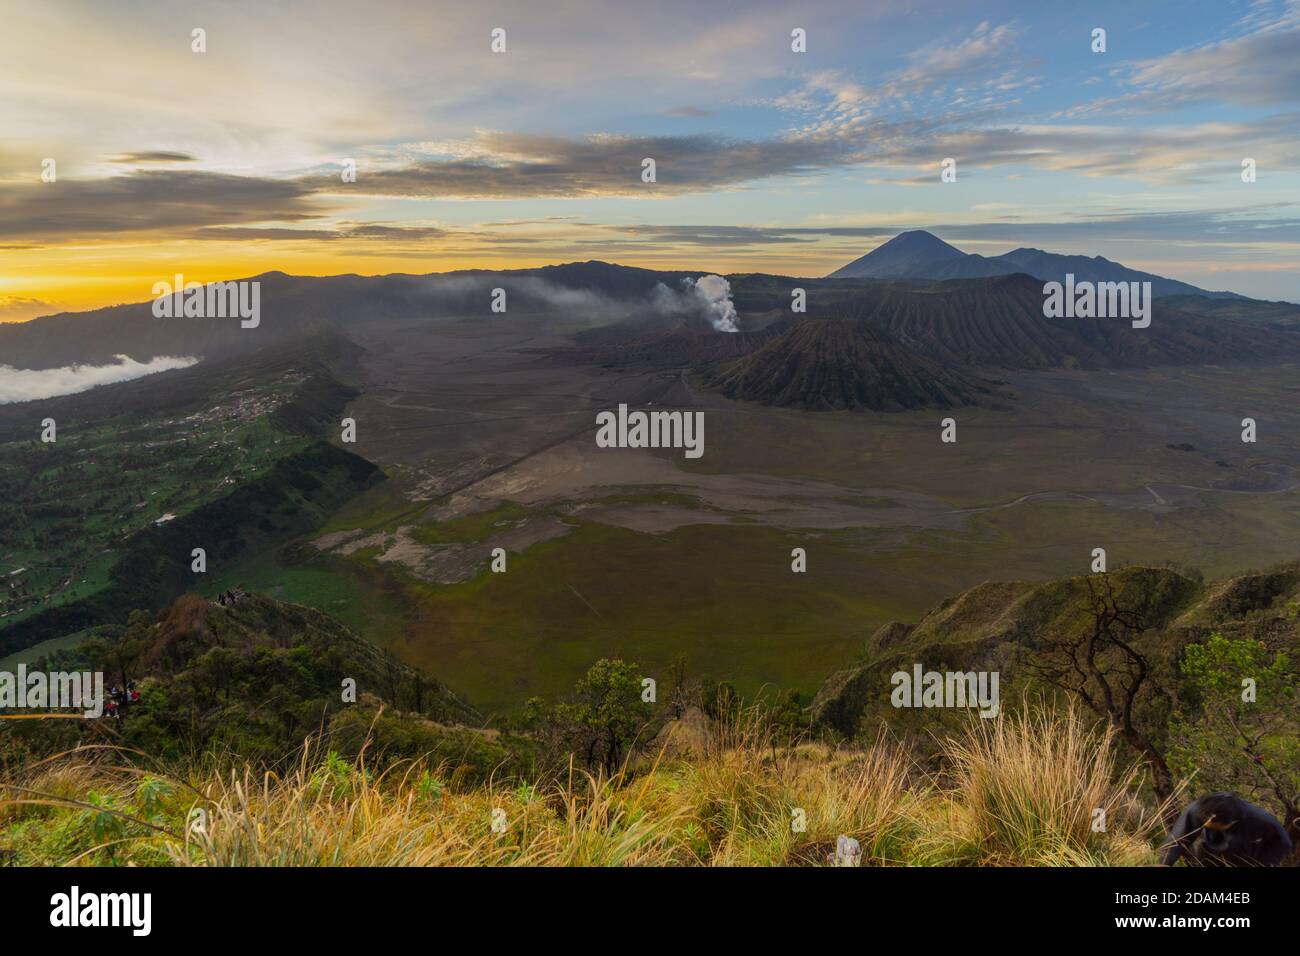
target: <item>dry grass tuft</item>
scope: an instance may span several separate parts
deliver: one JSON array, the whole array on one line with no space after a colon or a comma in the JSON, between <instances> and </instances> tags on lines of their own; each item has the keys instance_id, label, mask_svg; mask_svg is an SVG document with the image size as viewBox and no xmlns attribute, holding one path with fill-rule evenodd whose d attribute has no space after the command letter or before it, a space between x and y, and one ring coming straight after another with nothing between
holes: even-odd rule
<instances>
[{"instance_id":1,"label":"dry grass tuft","mask_svg":"<svg viewBox=\"0 0 1300 956\"><path fill-rule=\"evenodd\" d=\"M938 742L950 774L941 780L920 772L905 750L883 736L867 746L842 751L819 745L776 746L758 721L747 715L719 729L699 756L651 761L610 778L572 770L560 781L461 788L446 768L418 760L391 766L382 773L305 745L294 768L282 775L247 768L219 771L200 763L181 773L152 773L107 762L101 747L71 751L0 783L0 848L12 862L35 864L159 864L225 866L451 866L822 865L840 833L860 840L863 865L1133 865L1152 862L1159 817L1135 810L1136 769L1117 766L1112 737L1092 731L1075 712L1052 716L1042 713L973 721L967 732ZM1095 809L1105 810L1106 829L1093 829Z\"/></svg>"}]
</instances>

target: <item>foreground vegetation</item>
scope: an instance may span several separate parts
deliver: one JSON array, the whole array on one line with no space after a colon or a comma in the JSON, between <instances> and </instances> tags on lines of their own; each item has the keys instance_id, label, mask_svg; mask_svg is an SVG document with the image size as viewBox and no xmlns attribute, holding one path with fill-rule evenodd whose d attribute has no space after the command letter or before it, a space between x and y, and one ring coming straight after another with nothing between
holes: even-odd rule
<instances>
[{"instance_id":1,"label":"foreground vegetation","mask_svg":"<svg viewBox=\"0 0 1300 956\"><path fill-rule=\"evenodd\" d=\"M939 741L943 770L925 772L898 743L885 738L863 747L839 749L817 744L781 745L752 710L731 721L713 722L687 746L670 729L657 753L610 776L575 769L531 784L471 779L458 767L421 758L372 765L365 750L351 762L309 739L294 765L279 773L204 761L166 770L146 770L134 755L95 745L60 754L8 775L0 789L0 849L13 865L757 865L826 865L840 833L860 841L862 865L1153 865L1161 832L1157 816L1134 798L1135 769L1117 766L1109 735L1093 733L1078 714L1030 714L980 722ZM1106 814L1104 830L1093 826L1098 808Z\"/></svg>"},{"instance_id":2,"label":"foreground vegetation","mask_svg":"<svg viewBox=\"0 0 1300 956\"><path fill-rule=\"evenodd\" d=\"M567 694L532 698L512 716L490 720L450 688L311 608L244 593L222 604L185 594L157 615L142 612L38 663L41 670L102 672L107 684L139 690L117 718L0 721L0 863L125 865L366 864L528 865L539 864L814 865L826 863L841 835L859 842L864 865L1151 865L1177 810L1193 796L1230 789L1268 809L1291 833L1300 833L1300 756L1293 649L1300 616L1300 566L1290 565L1208 586L1167 569L1133 569L1045 584L989 584L946 602L914 625L890 625L874 635L857 664L831 677L812 702L793 690L744 700L730 684L688 671L684 657L656 670L613 657L596 661ZM1001 675L999 707L982 717L963 706L898 708L891 700L891 675L914 666Z\"/></svg>"}]
</instances>

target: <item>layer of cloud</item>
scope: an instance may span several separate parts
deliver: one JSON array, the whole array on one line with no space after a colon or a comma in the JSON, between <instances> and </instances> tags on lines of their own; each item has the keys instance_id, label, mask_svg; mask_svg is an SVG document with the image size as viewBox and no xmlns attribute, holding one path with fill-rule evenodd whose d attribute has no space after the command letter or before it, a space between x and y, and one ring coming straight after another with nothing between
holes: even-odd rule
<instances>
[{"instance_id":1,"label":"layer of cloud","mask_svg":"<svg viewBox=\"0 0 1300 956\"><path fill-rule=\"evenodd\" d=\"M577 138L483 130L472 139L437 144L436 148L452 158L432 157L401 166L361 172L349 192L373 196L434 199L574 198L604 196L652 198L744 184L778 176L800 175L844 164L847 144L833 138L804 135L745 141L717 135L677 136L636 136L597 134ZM343 192L336 178L309 180L314 189L336 193ZM655 160L656 182L646 183L642 178L644 159Z\"/></svg>"},{"instance_id":2,"label":"layer of cloud","mask_svg":"<svg viewBox=\"0 0 1300 956\"><path fill-rule=\"evenodd\" d=\"M672 246L695 245L716 247L747 246L812 242L821 237L839 238L886 239L910 229L926 229L947 238L1007 242L1069 242L1117 240L1188 243L1201 242L1213 246L1278 244L1300 246L1300 203L1282 203L1241 208L1167 212L1102 210L1090 216L1054 222L1009 215L975 222L940 222L925 220L854 225L790 226L625 225L599 227L605 231Z\"/></svg>"},{"instance_id":3,"label":"layer of cloud","mask_svg":"<svg viewBox=\"0 0 1300 956\"><path fill-rule=\"evenodd\" d=\"M895 170L897 184L939 185L939 160L952 155L967 176L981 169L1010 166L1174 184L1233 179L1239 172L1239 156L1252 155L1264 176L1290 162L1299 115L1249 120L1136 128L1077 123L959 126L934 118L881 120L854 128L745 141L710 135L641 137L596 135L577 139L490 131L455 146L460 156L363 171L354 185L321 174L292 179L231 175L194 170L155 168L98 180L26 184L0 183L0 237L29 242L66 238L85 239L129 233L157 233L180 239L411 240L440 238L437 225L330 220L345 202L372 199L563 199L605 197L660 198L747 187L760 182L858 166ZM641 175L643 158L655 159L657 183L643 183Z\"/></svg>"},{"instance_id":4,"label":"layer of cloud","mask_svg":"<svg viewBox=\"0 0 1300 956\"><path fill-rule=\"evenodd\" d=\"M113 157L111 161L115 163L129 165L158 164L188 163L197 161L197 157L187 153L163 150L153 150L123 153Z\"/></svg>"},{"instance_id":5,"label":"layer of cloud","mask_svg":"<svg viewBox=\"0 0 1300 956\"><path fill-rule=\"evenodd\" d=\"M1258 5L1255 11L1240 22L1246 33L1136 62L1124 75L1124 83L1135 88L1131 92L1082 104L1062 113L1073 117L1155 113L1213 102L1245 107L1294 107L1300 103L1300 3L1291 2L1279 11L1269 11L1266 5Z\"/></svg>"},{"instance_id":6,"label":"layer of cloud","mask_svg":"<svg viewBox=\"0 0 1300 956\"><path fill-rule=\"evenodd\" d=\"M107 234L188 230L203 226L301 221L322 215L322 208L309 204L310 190L306 185L292 181L191 170L150 169L98 180L59 179L54 183L0 184L0 237L35 239L61 236L79 239Z\"/></svg>"},{"instance_id":7,"label":"layer of cloud","mask_svg":"<svg viewBox=\"0 0 1300 956\"><path fill-rule=\"evenodd\" d=\"M931 211L942 157L955 157L968 194L1032 171L1061 174L1062 190L1093 191L1077 177L1177 185L1213 182L1235 189L1242 155L1260 161L1260 186L1270 188L1295 166L1300 93L1300 4L1253 3L1235 24L1199 10L1186 21L1214 39L1174 51L1155 31L1112 37L1114 58L1083 80L1072 65L1028 110L1021 97L1062 74L1040 58L1062 47L1050 31L1061 19L1027 10L987 21L921 0L901 14L888 0L816 0L793 9L780 0L702 8L685 0L666 0L655 18L628 6L562 2L533 9L491 0L456 10L412 2L378 12L331 0L310 18L292 1L252 13L228 6L210 14L208 57L190 55L186 36L147 16L115 17L74 0L66 12L30 4L3 35L6 144L0 144L0 249L125 244L172 253L172 242L248 243L260 256L427 257L474 263L642 255L647 262L731 253L730 263L799 263L844 240L892 236L902 191L869 187L904 184ZM947 211L909 224L983 242L1097 241L1096 252L1137 235L1218 249L1295 242L1289 212L1095 214L1086 221L1047 222L1059 205L975 224ZM845 202L895 213L859 234L759 226L652 225L697 220L694 196L753 220L809 223ZM467 225L464 206L445 214L442 201L521 201L519 207L482 216L559 223L548 211L579 209L584 217L552 230L496 222ZM75 21L85 25L78 59L47 75L45 40ZM487 30L499 21L510 29L509 55L487 53ZM810 54L791 55L787 38L794 23L808 28ZM59 182L40 184L37 160L59 155ZM1229 201L1205 189L1183 191L1186 207ZM359 182L342 184L338 164L345 155L359 160ZM1110 97L1068 109L1071 99L1099 95L1086 82L1105 83ZM678 198L663 204L602 205L608 199ZM656 159L658 183L641 183L641 162ZM1140 125L1123 125L1127 112L1161 114ZM763 192L751 206L724 192ZM335 84L338 62L353 63L346 82ZM1184 199L1133 201L1162 210ZM33 284L24 290L45 298L63 294ZM786 200L806 188L808 206Z\"/></svg>"},{"instance_id":8,"label":"layer of cloud","mask_svg":"<svg viewBox=\"0 0 1300 956\"><path fill-rule=\"evenodd\" d=\"M1012 24L993 25L981 21L969 35L954 40L934 41L908 55L906 68L867 83L840 70L826 69L809 73L800 86L772 100L773 106L819 117L806 131L851 130L863 123L883 115L960 108L967 116L971 110L1004 107L1018 102L1018 91L1033 85L1037 80L1026 72L1028 61L1018 52L1017 41L1023 31Z\"/></svg>"},{"instance_id":9,"label":"layer of cloud","mask_svg":"<svg viewBox=\"0 0 1300 956\"><path fill-rule=\"evenodd\" d=\"M143 363L124 355L118 355L116 364L97 366L75 365L43 370L19 369L0 364L0 404L28 401L82 392L98 386L131 380L160 372L189 367L197 363L198 359L190 357L159 356Z\"/></svg>"}]
</instances>

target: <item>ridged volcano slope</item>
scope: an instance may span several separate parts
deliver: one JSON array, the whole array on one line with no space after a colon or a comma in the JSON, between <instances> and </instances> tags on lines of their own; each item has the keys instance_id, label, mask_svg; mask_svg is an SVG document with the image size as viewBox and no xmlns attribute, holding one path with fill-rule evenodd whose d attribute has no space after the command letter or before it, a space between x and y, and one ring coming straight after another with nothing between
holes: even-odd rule
<instances>
[{"instance_id":1,"label":"ridged volcano slope","mask_svg":"<svg viewBox=\"0 0 1300 956\"><path fill-rule=\"evenodd\" d=\"M1284 331L1202 318L1154 301L1149 328L1133 328L1128 318L1048 318L1043 315L1043 283L1024 274L997 278L944 282L925 287L889 284L860 296L846 311L847 317L863 319L917 353L949 365L1029 369L1068 367L1091 368L1124 368L1263 360L1296 354L1300 336Z\"/></svg>"},{"instance_id":2,"label":"ridged volcano slope","mask_svg":"<svg viewBox=\"0 0 1300 956\"><path fill-rule=\"evenodd\" d=\"M925 407L946 408L971 404L989 388L969 377L916 354L866 323L842 319L807 319L751 355L724 364L704 375L706 383L728 397L767 404L818 410L855 409L894 411Z\"/></svg>"}]
</instances>

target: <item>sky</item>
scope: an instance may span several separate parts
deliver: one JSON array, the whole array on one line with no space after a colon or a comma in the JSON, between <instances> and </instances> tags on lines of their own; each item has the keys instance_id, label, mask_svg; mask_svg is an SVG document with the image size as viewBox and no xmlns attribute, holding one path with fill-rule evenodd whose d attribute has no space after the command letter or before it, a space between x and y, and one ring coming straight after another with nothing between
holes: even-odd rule
<instances>
[{"instance_id":1,"label":"sky","mask_svg":"<svg viewBox=\"0 0 1300 956\"><path fill-rule=\"evenodd\" d=\"M185 2L0 0L0 322L151 298L155 281L232 279L274 270L304 275L418 273L468 268L514 268L594 258L652 268L823 276L905 229L926 228L965 251L994 255L1021 246L1100 256L1208 288L1300 302L1300 0L1112 3L650 0L512 2ZM956 182L941 182L943 159L956 160ZM1242 161L1255 160L1256 181L1243 183ZM655 182L643 182L644 159L655 160ZM1105 30L1105 52L1093 52L1095 29ZM795 30L806 36L806 52L793 50ZM496 30L504 30L504 52L491 49Z\"/></svg>"}]
</instances>

